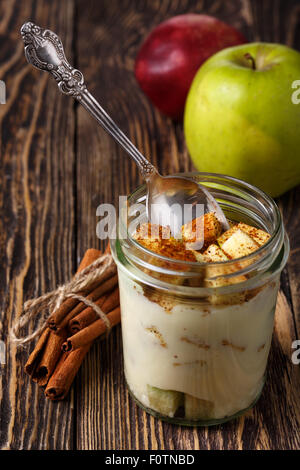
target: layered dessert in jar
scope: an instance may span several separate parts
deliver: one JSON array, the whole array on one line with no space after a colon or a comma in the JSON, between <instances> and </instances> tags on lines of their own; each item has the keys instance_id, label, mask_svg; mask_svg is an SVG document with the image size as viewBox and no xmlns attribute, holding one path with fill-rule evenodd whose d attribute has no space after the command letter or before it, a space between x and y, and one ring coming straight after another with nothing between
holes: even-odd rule
<instances>
[{"instance_id":1,"label":"layered dessert in jar","mask_svg":"<svg viewBox=\"0 0 300 470\"><path fill-rule=\"evenodd\" d=\"M255 188L253 198L257 213L250 217L248 184L244 196L239 183L240 206L223 207L230 223L230 229L225 231L214 213L210 212L184 225L179 239L172 237L167 226L156 226L149 223L143 213L133 230L130 224L126 226L127 236L123 236L112 242L112 251L118 266L125 375L129 390L138 403L151 413L162 418L179 424L204 425L222 422L241 413L253 405L260 395L263 386L268 356L270 348L280 272L287 258L288 244L278 209L272 200ZM223 191L222 198L236 193L235 179L220 177ZM257 192L266 199L265 206L258 218L256 202ZM143 200L141 191L130 200ZM125 229L120 220L119 230ZM214 184L217 176L212 176Z\"/></svg>"}]
</instances>

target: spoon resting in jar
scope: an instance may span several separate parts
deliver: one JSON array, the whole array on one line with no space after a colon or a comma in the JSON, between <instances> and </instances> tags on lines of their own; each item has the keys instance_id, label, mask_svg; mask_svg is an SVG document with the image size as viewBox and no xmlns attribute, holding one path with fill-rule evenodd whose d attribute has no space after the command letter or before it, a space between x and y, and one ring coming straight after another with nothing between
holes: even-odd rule
<instances>
[{"instance_id":1,"label":"spoon resting in jar","mask_svg":"<svg viewBox=\"0 0 300 470\"><path fill-rule=\"evenodd\" d=\"M147 198L146 203L148 219L151 223L170 226L172 234L179 233L182 225L188 222L197 215L213 211L226 231L229 227L225 215L215 199L207 189L190 179L179 176L161 176L156 169L141 153L120 129L87 89L82 73L70 65L65 56L61 40L55 33L47 29L43 29L31 22L26 22L21 29L21 35L25 45L25 54L27 61L38 69L49 72L56 79L58 87L61 92L74 98L84 107L119 144L130 156L135 162L147 185Z\"/></svg>"}]
</instances>

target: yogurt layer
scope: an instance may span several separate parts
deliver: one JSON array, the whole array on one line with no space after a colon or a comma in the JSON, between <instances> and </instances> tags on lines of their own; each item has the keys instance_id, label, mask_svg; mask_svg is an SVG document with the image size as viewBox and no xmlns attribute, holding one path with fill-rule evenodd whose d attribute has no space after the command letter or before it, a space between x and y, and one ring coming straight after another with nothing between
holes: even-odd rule
<instances>
[{"instance_id":1,"label":"yogurt layer","mask_svg":"<svg viewBox=\"0 0 300 470\"><path fill-rule=\"evenodd\" d=\"M250 406L262 389L272 333L274 313L279 281L271 282L263 287L258 293L247 301L236 305L211 305L197 300L182 302L177 298L172 309L166 309L158 303L150 300L145 294L141 286L119 269L119 280L125 372L128 385L135 397L146 407L150 407L147 389L148 385L161 389L181 392L213 403L212 419L220 419L234 414Z\"/></svg>"}]
</instances>

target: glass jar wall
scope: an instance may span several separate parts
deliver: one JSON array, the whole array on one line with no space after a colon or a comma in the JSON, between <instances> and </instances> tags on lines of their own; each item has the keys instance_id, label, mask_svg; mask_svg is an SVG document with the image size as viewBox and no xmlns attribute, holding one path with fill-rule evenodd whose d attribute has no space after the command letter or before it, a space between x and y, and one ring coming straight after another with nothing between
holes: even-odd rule
<instances>
[{"instance_id":1,"label":"glass jar wall","mask_svg":"<svg viewBox=\"0 0 300 470\"><path fill-rule=\"evenodd\" d=\"M253 225L270 233L270 240L254 253L241 259L207 264L167 259L143 247L132 236L137 223L146 220L145 197L146 186L139 187L128 199L128 207L120 216L117 240L111 240L112 252L118 268L122 322L122 329L125 375L129 390L137 403L152 414L168 421L188 425L207 425L220 423L239 415L255 403L262 390L271 340L280 273L288 258L289 246L279 210L273 200L260 190L242 181L221 175L193 173L185 175L207 186L220 204L228 219ZM138 203L139 213L133 211Z\"/></svg>"}]
</instances>

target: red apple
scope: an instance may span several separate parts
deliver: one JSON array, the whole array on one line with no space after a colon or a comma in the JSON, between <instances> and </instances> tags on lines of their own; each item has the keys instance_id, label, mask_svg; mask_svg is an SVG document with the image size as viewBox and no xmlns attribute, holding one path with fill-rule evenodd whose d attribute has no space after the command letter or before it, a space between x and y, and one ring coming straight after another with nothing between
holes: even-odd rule
<instances>
[{"instance_id":1,"label":"red apple","mask_svg":"<svg viewBox=\"0 0 300 470\"><path fill-rule=\"evenodd\" d=\"M244 36L234 28L211 16L196 14L182 14L166 20L156 27L145 40L137 56L135 66L135 76L141 88L157 108L165 114L173 118L182 118L184 107L187 94L194 76L204 61L217 52L222 49L247 42Z\"/></svg>"}]
</instances>

